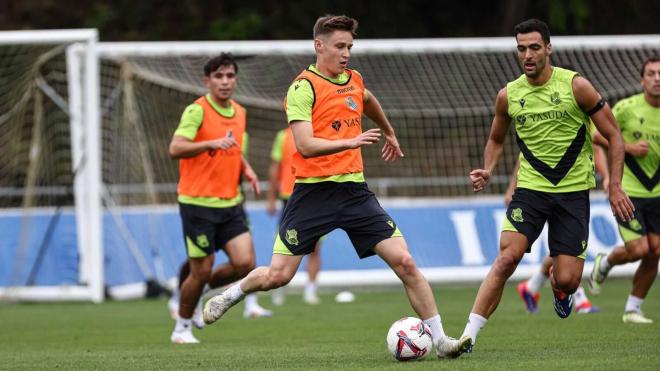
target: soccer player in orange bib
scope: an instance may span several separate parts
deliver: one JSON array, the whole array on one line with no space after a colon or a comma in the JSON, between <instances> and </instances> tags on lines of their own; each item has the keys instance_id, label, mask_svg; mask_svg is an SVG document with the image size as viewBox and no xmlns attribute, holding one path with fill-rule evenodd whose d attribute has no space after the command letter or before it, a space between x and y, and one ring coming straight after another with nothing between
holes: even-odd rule
<instances>
[{"instance_id":1,"label":"soccer player in orange bib","mask_svg":"<svg viewBox=\"0 0 660 371\"><path fill-rule=\"evenodd\" d=\"M393 161L403 156L394 131L375 96L364 87L362 76L356 70L347 69L358 21L348 17L328 15L318 18L313 31L316 62L303 71L290 86L285 103L287 116L297 151L293 157L296 184L283 215L270 266L257 268L237 284L206 302L203 313L205 322L213 323L247 294L258 291L266 291L286 285L294 275L303 257L312 251L320 237L339 227L347 232L360 259L376 254L387 263L402 281L413 309L430 327L439 357L457 357L472 345L468 337L458 340L445 336L432 291L408 250L406 242L394 221L380 205L364 180L361 147L377 143L382 135L386 141L381 152L384 161ZM363 113L376 123L380 129L370 129L363 132L361 122Z\"/></svg>"}]
</instances>

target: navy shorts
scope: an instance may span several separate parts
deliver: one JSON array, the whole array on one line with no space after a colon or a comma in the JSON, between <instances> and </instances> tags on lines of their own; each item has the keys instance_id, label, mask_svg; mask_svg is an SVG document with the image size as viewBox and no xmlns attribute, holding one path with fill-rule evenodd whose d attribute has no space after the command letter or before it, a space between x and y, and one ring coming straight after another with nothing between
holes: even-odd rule
<instances>
[{"instance_id":1,"label":"navy shorts","mask_svg":"<svg viewBox=\"0 0 660 371\"><path fill-rule=\"evenodd\" d=\"M550 193L521 188L516 188L512 200L507 210L503 231L512 231L521 233L527 237L528 241L527 253L531 250L531 246L541 233L546 222L548 223L548 242L551 256L566 255L585 258L589 233L590 206L588 190L562 193Z\"/></svg>"},{"instance_id":2,"label":"navy shorts","mask_svg":"<svg viewBox=\"0 0 660 371\"><path fill-rule=\"evenodd\" d=\"M644 198L630 197L631 200L635 207L634 219L629 222L624 222L616 216L619 227L620 234L624 242L628 242L642 237L649 233L660 234L660 197L650 198Z\"/></svg>"},{"instance_id":3,"label":"navy shorts","mask_svg":"<svg viewBox=\"0 0 660 371\"><path fill-rule=\"evenodd\" d=\"M288 255L306 255L313 251L318 240L326 234L337 228L343 229L348 235L359 257L364 258L375 254L373 248L380 242L391 237L402 236L394 221L381 206L374 195L368 188L366 183L345 182L341 183L333 182L307 183L296 183L294 190L284 209L273 253Z\"/></svg>"},{"instance_id":4,"label":"navy shorts","mask_svg":"<svg viewBox=\"0 0 660 371\"><path fill-rule=\"evenodd\" d=\"M242 205L225 208L214 208L180 203L179 206L187 255L191 258L199 258L207 256L224 247L228 241L241 234L249 231L245 213Z\"/></svg>"}]
</instances>

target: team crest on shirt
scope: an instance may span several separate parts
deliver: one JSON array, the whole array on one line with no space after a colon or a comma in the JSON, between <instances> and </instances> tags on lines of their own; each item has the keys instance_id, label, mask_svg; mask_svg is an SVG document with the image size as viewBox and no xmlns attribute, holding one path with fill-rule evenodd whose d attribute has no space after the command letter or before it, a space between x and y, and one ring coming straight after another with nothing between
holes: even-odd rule
<instances>
[{"instance_id":1,"label":"team crest on shirt","mask_svg":"<svg viewBox=\"0 0 660 371\"><path fill-rule=\"evenodd\" d=\"M523 126L525 124L526 120L526 116L525 115L521 115L516 117L516 121L517 121L519 125Z\"/></svg>"},{"instance_id":2,"label":"team crest on shirt","mask_svg":"<svg viewBox=\"0 0 660 371\"><path fill-rule=\"evenodd\" d=\"M206 248L209 246L209 242L207 236L204 234L200 235L199 234L196 238L196 242L197 246L202 248Z\"/></svg>"},{"instance_id":3,"label":"team crest on shirt","mask_svg":"<svg viewBox=\"0 0 660 371\"><path fill-rule=\"evenodd\" d=\"M357 103L355 102L351 96L349 96L345 98L345 102L347 105L351 110L356 110L358 107Z\"/></svg>"},{"instance_id":4,"label":"team crest on shirt","mask_svg":"<svg viewBox=\"0 0 660 371\"><path fill-rule=\"evenodd\" d=\"M394 228L394 224L392 220L388 220L387 223L392 229Z\"/></svg>"},{"instance_id":5,"label":"team crest on shirt","mask_svg":"<svg viewBox=\"0 0 660 371\"><path fill-rule=\"evenodd\" d=\"M561 103L561 98L560 100L559 93L557 92L553 92L550 97L550 101L555 105L557 105Z\"/></svg>"},{"instance_id":6,"label":"team crest on shirt","mask_svg":"<svg viewBox=\"0 0 660 371\"><path fill-rule=\"evenodd\" d=\"M630 228L635 231L639 231L642 229L642 225L641 224L637 219L634 219L629 222L629 224Z\"/></svg>"},{"instance_id":7,"label":"team crest on shirt","mask_svg":"<svg viewBox=\"0 0 660 371\"><path fill-rule=\"evenodd\" d=\"M297 231L294 229L288 229L287 231L286 229L286 234L285 238L287 242L291 245L299 245L299 242L297 238Z\"/></svg>"},{"instance_id":8,"label":"team crest on shirt","mask_svg":"<svg viewBox=\"0 0 660 371\"><path fill-rule=\"evenodd\" d=\"M513 221L520 223L524 222L524 219L522 213L522 209L520 208L516 208L511 211L511 217Z\"/></svg>"},{"instance_id":9,"label":"team crest on shirt","mask_svg":"<svg viewBox=\"0 0 660 371\"><path fill-rule=\"evenodd\" d=\"M342 125L340 120L334 120L331 125L334 130L338 132Z\"/></svg>"},{"instance_id":10,"label":"team crest on shirt","mask_svg":"<svg viewBox=\"0 0 660 371\"><path fill-rule=\"evenodd\" d=\"M634 131L633 133L633 137L637 140L639 140L642 136L643 135L642 132L638 131Z\"/></svg>"}]
</instances>

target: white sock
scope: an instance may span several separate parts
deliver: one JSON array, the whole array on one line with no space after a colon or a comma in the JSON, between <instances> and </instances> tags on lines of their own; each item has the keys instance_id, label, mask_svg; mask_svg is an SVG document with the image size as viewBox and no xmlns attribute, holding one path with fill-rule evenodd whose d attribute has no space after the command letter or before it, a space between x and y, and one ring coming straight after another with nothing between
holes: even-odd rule
<instances>
[{"instance_id":1,"label":"white sock","mask_svg":"<svg viewBox=\"0 0 660 371\"><path fill-rule=\"evenodd\" d=\"M548 279L548 276L544 275L540 270L535 273L532 276L527 282L526 284L527 288L530 293L535 294L540 291L540 290Z\"/></svg>"},{"instance_id":2,"label":"white sock","mask_svg":"<svg viewBox=\"0 0 660 371\"><path fill-rule=\"evenodd\" d=\"M629 295L625 306L625 312L641 312L641 305L643 304L644 300L644 299L631 295Z\"/></svg>"},{"instance_id":3,"label":"white sock","mask_svg":"<svg viewBox=\"0 0 660 371\"><path fill-rule=\"evenodd\" d=\"M472 340L472 344L476 343L476 339L479 332L485 325L488 319L484 317L475 313L470 313L467 323L462 336L469 336Z\"/></svg>"},{"instance_id":4,"label":"white sock","mask_svg":"<svg viewBox=\"0 0 660 371\"><path fill-rule=\"evenodd\" d=\"M573 293L573 298L575 302L575 307L580 306L583 302L587 302L588 300L584 288L580 285L574 294Z\"/></svg>"},{"instance_id":5,"label":"white sock","mask_svg":"<svg viewBox=\"0 0 660 371\"><path fill-rule=\"evenodd\" d=\"M444 332L442 324L440 315L439 314L435 316L428 319L422 321L429 326L431 330L433 344L436 345L439 343L440 339L446 336Z\"/></svg>"},{"instance_id":6,"label":"white sock","mask_svg":"<svg viewBox=\"0 0 660 371\"><path fill-rule=\"evenodd\" d=\"M179 302L180 300L180 289L177 284L172 292L172 297L171 297L173 301Z\"/></svg>"},{"instance_id":7,"label":"white sock","mask_svg":"<svg viewBox=\"0 0 660 371\"><path fill-rule=\"evenodd\" d=\"M258 306L258 302L257 295L253 293L251 294L247 294L245 297L245 308L248 312L249 311L256 306Z\"/></svg>"},{"instance_id":8,"label":"white sock","mask_svg":"<svg viewBox=\"0 0 660 371\"><path fill-rule=\"evenodd\" d=\"M186 319L179 317L176 322L175 328L175 332L180 332L191 331L191 325L192 321L190 318Z\"/></svg>"},{"instance_id":9,"label":"white sock","mask_svg":"<svg viewBox=\"0 0 660 371\"><path fill-rule=\"evenodd\" d=\"M317 285L315 282L311 282L311 281L307 283L305 287L305 291L304 295L307 296L313 295L316 294L317 289Z\"/></svg>"},{"instance_id":10,"label":"white sock","mask_svg":"<svg viewBox=\"0 0 660 371\"><path fill-rule=\"evenodd\" d=\"M228 288L226 291L229 297L232 302L237 302L243 299L246 295L242 290L240 286L241 281L239 281L239 282Z\"/></svg>"},{"instance_id":11,"label":"white sock","mask_svg":"<svg viewBox=\"0 0 660 371\"><path fill-rule=\"evenodd\" d=\"M611 266L609 262L608 261L608 256L607 256L602 259L601 260L600 264L600 268L603 272L607 272L610 270Z\"/></svg>"}]
</instances>

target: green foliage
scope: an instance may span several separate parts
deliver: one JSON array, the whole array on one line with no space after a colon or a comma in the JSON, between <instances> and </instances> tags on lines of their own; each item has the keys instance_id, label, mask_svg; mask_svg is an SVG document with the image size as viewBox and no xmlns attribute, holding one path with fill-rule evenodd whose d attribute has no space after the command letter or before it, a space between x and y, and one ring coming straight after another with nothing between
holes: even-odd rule
<instances>
[{"instance_id":1,"label":"green foliage","mask_svg":"<svg viewBox=\"0 0 660 371\"><path fill-rule=\"evenodd\" d=\"M526 0L490 1L469 0L452 2L424 0L413 0L384 3L380 0L350 0L282 1L274 2L243 0L151 1L117 0L98 0L90 2L39 0L9 1L0 14L0 29L36 29L93 27L99 29L103 41L215 40L270 39L309 39L315 18L325 14L344 14L357 18L360 22L359 37L365 38L453 37L462 36L509 36L514 25L527 18L535 17L548 21L554 35L567 34L601 34L658 33L657 16L660 12L660 1L576 0L543 0L534 2Z\"/></svg>"},{"instance_id":2,"label":"green foliage","mask_svg":"<svg viewBox=\"0 0 660 371\"><path fill-rule=\"evenodd\" d=\"M241 315L242 303L217 323L195 333L203 343L196 345L172 345L169 338L174 322L169 318L165 301L109 302L102 304L44 304L0 305L0 326L3 335L0 339L0 369L117 369L155 370L210 369L402 369L468 369L472 370L553 369L622 369L639 370L659 368L660 340L658 333L660 306L657 288L651 291L643 309L657 321L652 325L628 325L621 322L622 309L630 287L630 280L612 280L605 283L603 295L591 298L604 312L591 315L573 315L562 321L552 310L550 290L546 287L542 294L540 313L532 316L526 314L512 284L507 286L500 306L480 335L474 353L455 360L438 360L431 356L421 362L401 364L392 360L385 347L385 335L390 324L402 316L413 315L402 289L376 292L356 292L356 302L348 304L335 304L331 295L322 295L322 305L314 307L303 304L299 296L290 294L284 307L275 307L275 317L245 321ZM477 290L477 285L461 287L436 287L435 291L445 330L449 335L460 336ZM269 296L262 295L262 305L269 307Z\"/></svg>"}]
</instances>

